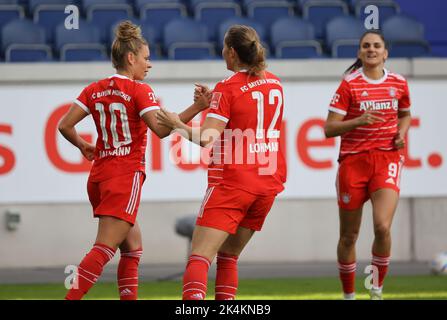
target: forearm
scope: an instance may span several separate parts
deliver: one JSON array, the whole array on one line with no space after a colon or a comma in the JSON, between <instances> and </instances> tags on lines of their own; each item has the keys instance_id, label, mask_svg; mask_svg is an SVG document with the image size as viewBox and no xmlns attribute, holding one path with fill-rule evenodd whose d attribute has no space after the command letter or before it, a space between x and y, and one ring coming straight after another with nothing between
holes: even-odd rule
<instances>
[{"instance_id":1,"label":"forearm","mask_svg":"<svg viewBox=\"0 0 447 320\"><path fill-rule=\"evenodd\" d=\"M336 120L332 121L327 121L324 128L325 134L327 138L339 136L356 128L360 126L359 122L356 117L355 119L344 121L340 121Z\"/></svg>"},{"instance_id":2,"label":"forearm","mask_svg":"<svg viewBox=\"0 0 447 320\"><path fill-rule=\"evenodd\" d=\"M86 142L79 136L74 127L61 127L60 125L59 130L60 132L64 137L67 140L75 146L79 148L81 147L82 143Z\"/></svg>"},{"instance_id":3,"label":"forearm","mask_svg":"<svg viewBox=\"0 0 447 320\"><path fill-rule=\"evenodd\" d=\"M187 108L182 112L179 115L180 120L185 124L190 122L196 115L202 111L197 105L193 103L192 105Z\"/></svg>"},{"instance_id":4,"label":"forearm","mask_svg":"<svg viewBox=\"0 0 447 320\"><path fill-rule=\"evenodd\" d=\"M404 116L399 118L398 121L398 130L401 137L405 137L408 131L411 124L411 115L406 115Z\"/></svg>"},{"instance_id":5,"label":"forearm","mask_svg":"<svg viewBox=\"0 0 447 320\"><path fill-rule=\"evenodd\" d=\"M194 104L193 104L187 108L182 112L178 115L183 124L185 124L189 123L196 115L202 111L201 109ZM170 135L172 129L164 126L157 125L155 133L156 133L159 138L163 138ZM185 125L185 131L187 126Z\"/></svg>"},{"instance_id":6,"label":"forearm","mask_svg":"<svg viewBox=\"0 0 447 320\"><path fill-rule=\"evenodd\" d=\"M205 146L204 145L201 139L201 127L191 127L183 122L179 123L178 122L174 128L175 132L179 134L186 139L192 142L201 146Z\"/></svg>"}]
</instances>

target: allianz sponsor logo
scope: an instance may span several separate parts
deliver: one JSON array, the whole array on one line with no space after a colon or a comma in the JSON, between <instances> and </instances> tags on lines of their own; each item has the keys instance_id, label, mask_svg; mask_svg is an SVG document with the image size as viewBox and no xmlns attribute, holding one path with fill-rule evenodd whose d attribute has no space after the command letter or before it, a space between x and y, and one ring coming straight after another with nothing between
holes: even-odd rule
<instances>
[{"instance_id":1,"label":"allianz sponsor logo","mask_svg":"<svg viewBox=\"0 0 447 320\"><path fill-rule=\"evenodd\" d=\"M393 109L394 110L398 110L398 100L396 99L391 99L393 100L385 101L379 101L381 102L374 101L368 100L370 101L362 101L360 104L360 111L373 110L380 110L378 111L385 110L389 110Z\"/></svg>"}]
</instances>

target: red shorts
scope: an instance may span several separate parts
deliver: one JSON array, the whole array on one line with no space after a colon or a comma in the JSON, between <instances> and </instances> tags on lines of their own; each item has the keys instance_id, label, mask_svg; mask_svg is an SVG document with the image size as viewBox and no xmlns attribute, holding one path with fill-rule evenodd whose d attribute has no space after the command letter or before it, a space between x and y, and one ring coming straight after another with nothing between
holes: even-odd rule
<instances>
[{"instance_id":1,"label":"red shorts","mask_svg":"<svg viewBox=\"0 0 447 320\"><path fill-rule=\"evenodd\" d=\"M273 204L276 195L262 196L253 194L237 188L221 185L208 187L197 219L196 224L202 226L209 227L225 231L231 234L235 234L239 226L253 230L260 231L267 216Z\"/></svg>"},{"instance_id":2,"label":"red shorts","mask_svg":"<svg viewBox=\"0 0 447 320\"><path fill-rule=\"evenodd\" d=\"M336 184L338 203L339 207L346 210L354 210L359 208L369 199L370 194L380 189L387 188L395 190L399 193L400 191L399 186L404 157L400 155L398 151L391 151L372 150L357 154L349 155L340 162L338 171Z\"/></svg>"},{"instance_id":3,"label":"red shorts","mask_svg":"<svg viewBox=\"0 0 447 320\"><path fill-rule=\"evenodd\" d=\"M138 171L133 173L119 176L100 182L93 182L89 180L87 184L88 196L94 212L94 217L103 216L112 216L128 222L133 225L135 222L139 206L141 193L141 189L145 179L145 173Z\"/></svg>"}]
</instances>

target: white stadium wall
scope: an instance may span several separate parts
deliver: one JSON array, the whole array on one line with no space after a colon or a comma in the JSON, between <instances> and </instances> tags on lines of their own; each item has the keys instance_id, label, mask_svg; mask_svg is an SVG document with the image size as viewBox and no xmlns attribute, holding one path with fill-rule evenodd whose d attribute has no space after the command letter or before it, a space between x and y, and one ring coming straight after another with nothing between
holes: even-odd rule
<instances>
[{"instance_id":1,"label":"white stadium wall","mask_svg":"<svg viewBox=\"0 0 447 320\"><path fill-rule=\"evenodd\" d=\"M114 73L109 64L40 64L36 65L6 64L0 67L0 267L60 266L77 263L95 238L96 220L92 219L86 191L89 164L84 162L78 152L57 133L57 123L71 102L87 83ZM266 222L264 230L255 236L243 256L244 261L334 261L338 232L338 217L334 186L338 141L324 139L322 128L327 111L327 106L339 83L342 72L353 61L347 60L311 60L307 61L272 61L270 70L282 78L285 96L284 126L288 167L288 181ZM390 60L388 68L408 77L411 95L413 121L408 139L407 162L401 183L402 196L393 226L393 255L396 260L428 260L437 252L447 250L447 147L444 123L447 116L445 93L447 86L447 60L434 59ZM139 217L143 232L144 246L143 264L184 263L188 241L175 234L174 225L177 218L197 213L206 185L206 171L200 162L199 149L186 142L169 138L162 141L150 138L147 159L148 178L143 189ZM191 103L194 81L211 85L228 75L221 61L208 62L155 62L148 81L166 108L177 111ZM370 203L366 204L358 248L359 260L369 260L373 233ZM20 213L21 220L16 231L6 230L5 214L8 210ZM79 132L92 139L96 137L92 119L86 119L78 126ZM180 152L183 163L175 164L172 160L171 151Z\"/></svg>"}]
</instances>

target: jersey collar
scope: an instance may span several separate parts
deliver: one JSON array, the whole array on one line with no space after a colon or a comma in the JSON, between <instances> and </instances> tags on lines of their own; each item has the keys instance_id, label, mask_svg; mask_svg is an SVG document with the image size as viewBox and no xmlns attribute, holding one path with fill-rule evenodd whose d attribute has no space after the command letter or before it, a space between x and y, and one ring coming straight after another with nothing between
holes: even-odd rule
<instances>
[{"instance_id":1,"label":"jersey collar","mask_svg":"<svg viewBox=\"0 0 447 320\"><path fill-rule=\"evenodd\" d=\"M360 71L362 76L365 81L371 84L380 84L382 83L387 79L388 75L388 70L384 68L384 76L383 74L382 78L376 80L368 78L364 73L363 70L363 68L360 68Z\"/></svg>"},{"instance_id":2,"label":"jersey collar","mask_svg":"<svg viewBox=\"0 0 447 320\"><path fill-rule=\"evenodd\" d=\"M131 79L123 75L117 74L117 73L109 77L109 79L115 77L122 79L126 79L131 80Z\"/></svg>"}]
</instances>

